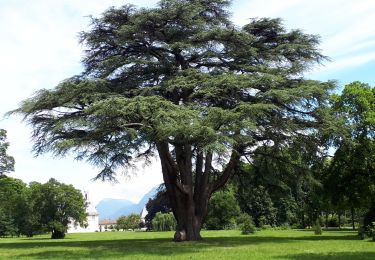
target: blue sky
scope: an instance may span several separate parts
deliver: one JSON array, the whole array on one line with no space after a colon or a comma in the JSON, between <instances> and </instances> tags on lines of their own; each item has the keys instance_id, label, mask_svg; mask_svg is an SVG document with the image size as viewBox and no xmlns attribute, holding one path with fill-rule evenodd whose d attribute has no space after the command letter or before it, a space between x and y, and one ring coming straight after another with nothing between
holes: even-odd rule
<instances>
[{"instance_id":1,"label":"blue sky","mask_svg":"<svg viewBox=\"0 0 375 260\"><path fill-rule=\"evenodd\" d=\"M78 45L77 33L88 28L89 20L88 15L98 15L110 6L119 6L125 3L132 3L138 6L152 6L158 1L152 0L148 1L90 0L32 0L0 0L0 69L1 73L0 84L2 92L0 98L0 113L2 114L17 107L20 102L42 88L52 88L64 79L81 72L80 60L82 56L82 46ZM336 79L341 86L353 81L359 80L375 86L375 54L375 1L371 0L354 1L350 0L311 1L303 0L233 0L232 13L234 22L238 25L243 25L250 17L281 17L288 29L300 29L307 33L321 35L321 53L330 57L331 61L307 73L306 77L322 80ZM16 158L16 171L9 175L26 181L46 181L51 177L85 190L89 190L92 198L96 202L103 198L124 198L137 202L143 194L162 181L159 165L156 161L150 166L144 168L140 162L138 169L130 172L131 178L124 176L120 178L120 184L101 183L91 181L98 170L83 162L75 162L71 156L62 159L53 157L49 154L34 159L31 151L30 128L18 117L0 119L0 127L7 130L10 144L9 153Z\"/></svg>"}]
</instances>

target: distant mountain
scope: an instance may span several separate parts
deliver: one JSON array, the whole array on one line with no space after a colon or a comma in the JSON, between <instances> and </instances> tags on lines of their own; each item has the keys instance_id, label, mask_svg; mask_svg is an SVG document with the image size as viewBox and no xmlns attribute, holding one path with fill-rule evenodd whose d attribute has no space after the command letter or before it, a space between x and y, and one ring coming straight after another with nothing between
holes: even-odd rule
<instances>
[{"instance_id":1,"label":"distant mountain","mask_svg":"<svg viewBox=\"0 0 375 260\"><path fill-rule=\"evenodd\" d=\"M99 214L100 219L112 219L112 216L116 215L116 212L123 208L134 207L132 206L137 205L132 202L124 199L112 199L108 198L100 201L96 207L97 210Z\"/></svg>"},{"instance_id":2,"label":"distant mountain","mask_svg":"<svg viewBox=\"0 0 375 260\"><path fill-rule=\"evenodd\" d=\"M158 186L156 186L143 196L139 203L136 204L132 202L125 199L104 199L99 202L96 208L99 214L99 219L112 219L114 220L121 216L126 215L133 214L131 213L139 214L142 210L150 198L154 197L156 195Z\"/></svg>"},{"instance_id":3,"label":"distant mountain","mask_svg":"<svg viewBox=\"0 0 375 260\"><path fill-rule=\"evenodd\" d=\"M157 191L159 187L159 185L153 188L147 193L144 195L138 204L138 205L142 205L141 211L143 208L147 203L149 199L154 197L157 193Z\"/></svg>"}]
</instances>

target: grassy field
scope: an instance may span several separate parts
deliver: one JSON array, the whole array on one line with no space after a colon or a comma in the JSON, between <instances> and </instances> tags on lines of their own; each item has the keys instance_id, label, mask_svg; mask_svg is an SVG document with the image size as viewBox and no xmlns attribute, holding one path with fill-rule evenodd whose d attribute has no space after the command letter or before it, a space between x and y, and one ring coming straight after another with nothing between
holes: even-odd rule
<instances>
[{"instance_id":1,"label":"grassy field","mask_svg":"<svg viewBox=\"0 0 375 260\"><path fill-rule=\"evenodd\" d=\"M351 259L375 259L375 243L368 240L358 240L355 232L347 231L325 231L322 236L315 236L312 231L284 230L262 230L254 235L244 236L238 231L203 231L204 240L197 242L176 243L171 241L173 232L117 232L74 234L68 234L64 240L51 240L46 236L39 236L32 238L0 238L0 259L128 259L264 259L330 259L334 260Z\"/></svg>"}]
</instances>

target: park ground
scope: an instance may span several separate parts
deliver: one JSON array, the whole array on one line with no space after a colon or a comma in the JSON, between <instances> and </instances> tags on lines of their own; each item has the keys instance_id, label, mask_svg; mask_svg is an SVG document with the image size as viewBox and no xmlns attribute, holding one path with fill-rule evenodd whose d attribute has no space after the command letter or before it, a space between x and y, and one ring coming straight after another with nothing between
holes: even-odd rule
<instances>
[{"instance_id":1,"label":"park ground","mask_svg":"<svg viewBox=\"0 0 375 260\"><path fill-rule=\"evenodd\" d=\"M253 259L330 259L334 260L351 259L375 259L375 242L368 240L359 240L355 231L324 231L323 235L317 236L310 230L262 230L252 235L241 235L239 231L202 231L203 240L198 242L192 242L176 243L172 241L173 232L111 232L76 234L68 234L64 240L52 240L47 236L37 236L33 238L0 238L0 259L127 259Z\"/></svg>"}]
</instances>

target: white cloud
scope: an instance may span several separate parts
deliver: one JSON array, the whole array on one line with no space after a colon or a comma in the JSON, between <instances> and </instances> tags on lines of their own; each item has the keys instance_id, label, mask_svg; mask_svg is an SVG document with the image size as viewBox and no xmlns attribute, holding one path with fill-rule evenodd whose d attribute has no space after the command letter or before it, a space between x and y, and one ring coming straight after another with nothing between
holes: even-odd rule
<instances>
[{"instance_id":1,"label":"white cloud","mask_svg":"<svg viewBox=\"0 0 375 260\"><path fill-rule=\"evenodd\" d=\"M363 58L363 53L375 48L375 15L375 1L369 0L358 1L344 0L333 0L329 1L323 0L310 1L296 0L283 1L273 0L267 0L259 1L254 0L250 1L235 1L234 20L239 24L243 24L247 22L247 18L252 17L278 17L282 18L286 26L291 29L301 29L307 33L320 35L322 41L321 48L323 53L333 59L333 63L338 63L338 65L333 65L327 64L325 70L347 67L358 66L366 63L369 59ZM351 60L355 61L355 63L346 62Z\"/></svg>"},{"instance_id":2,"label":"white cloud","mask_svg":"<svg viewBox=\"0 0 375 260\"><path fill-rule=\"evenodd\" d=\"M332 62L328 63L324 66L320 66L314 69L314 70L309 74L315 76L313 77L317 77L320 73L330 71L328 72L333 72L342 70L350 68L355 68L373 61L375 61L375 52L369 52L363 54L352 56L342 58Z\"/></svg>"}]
</instances>

